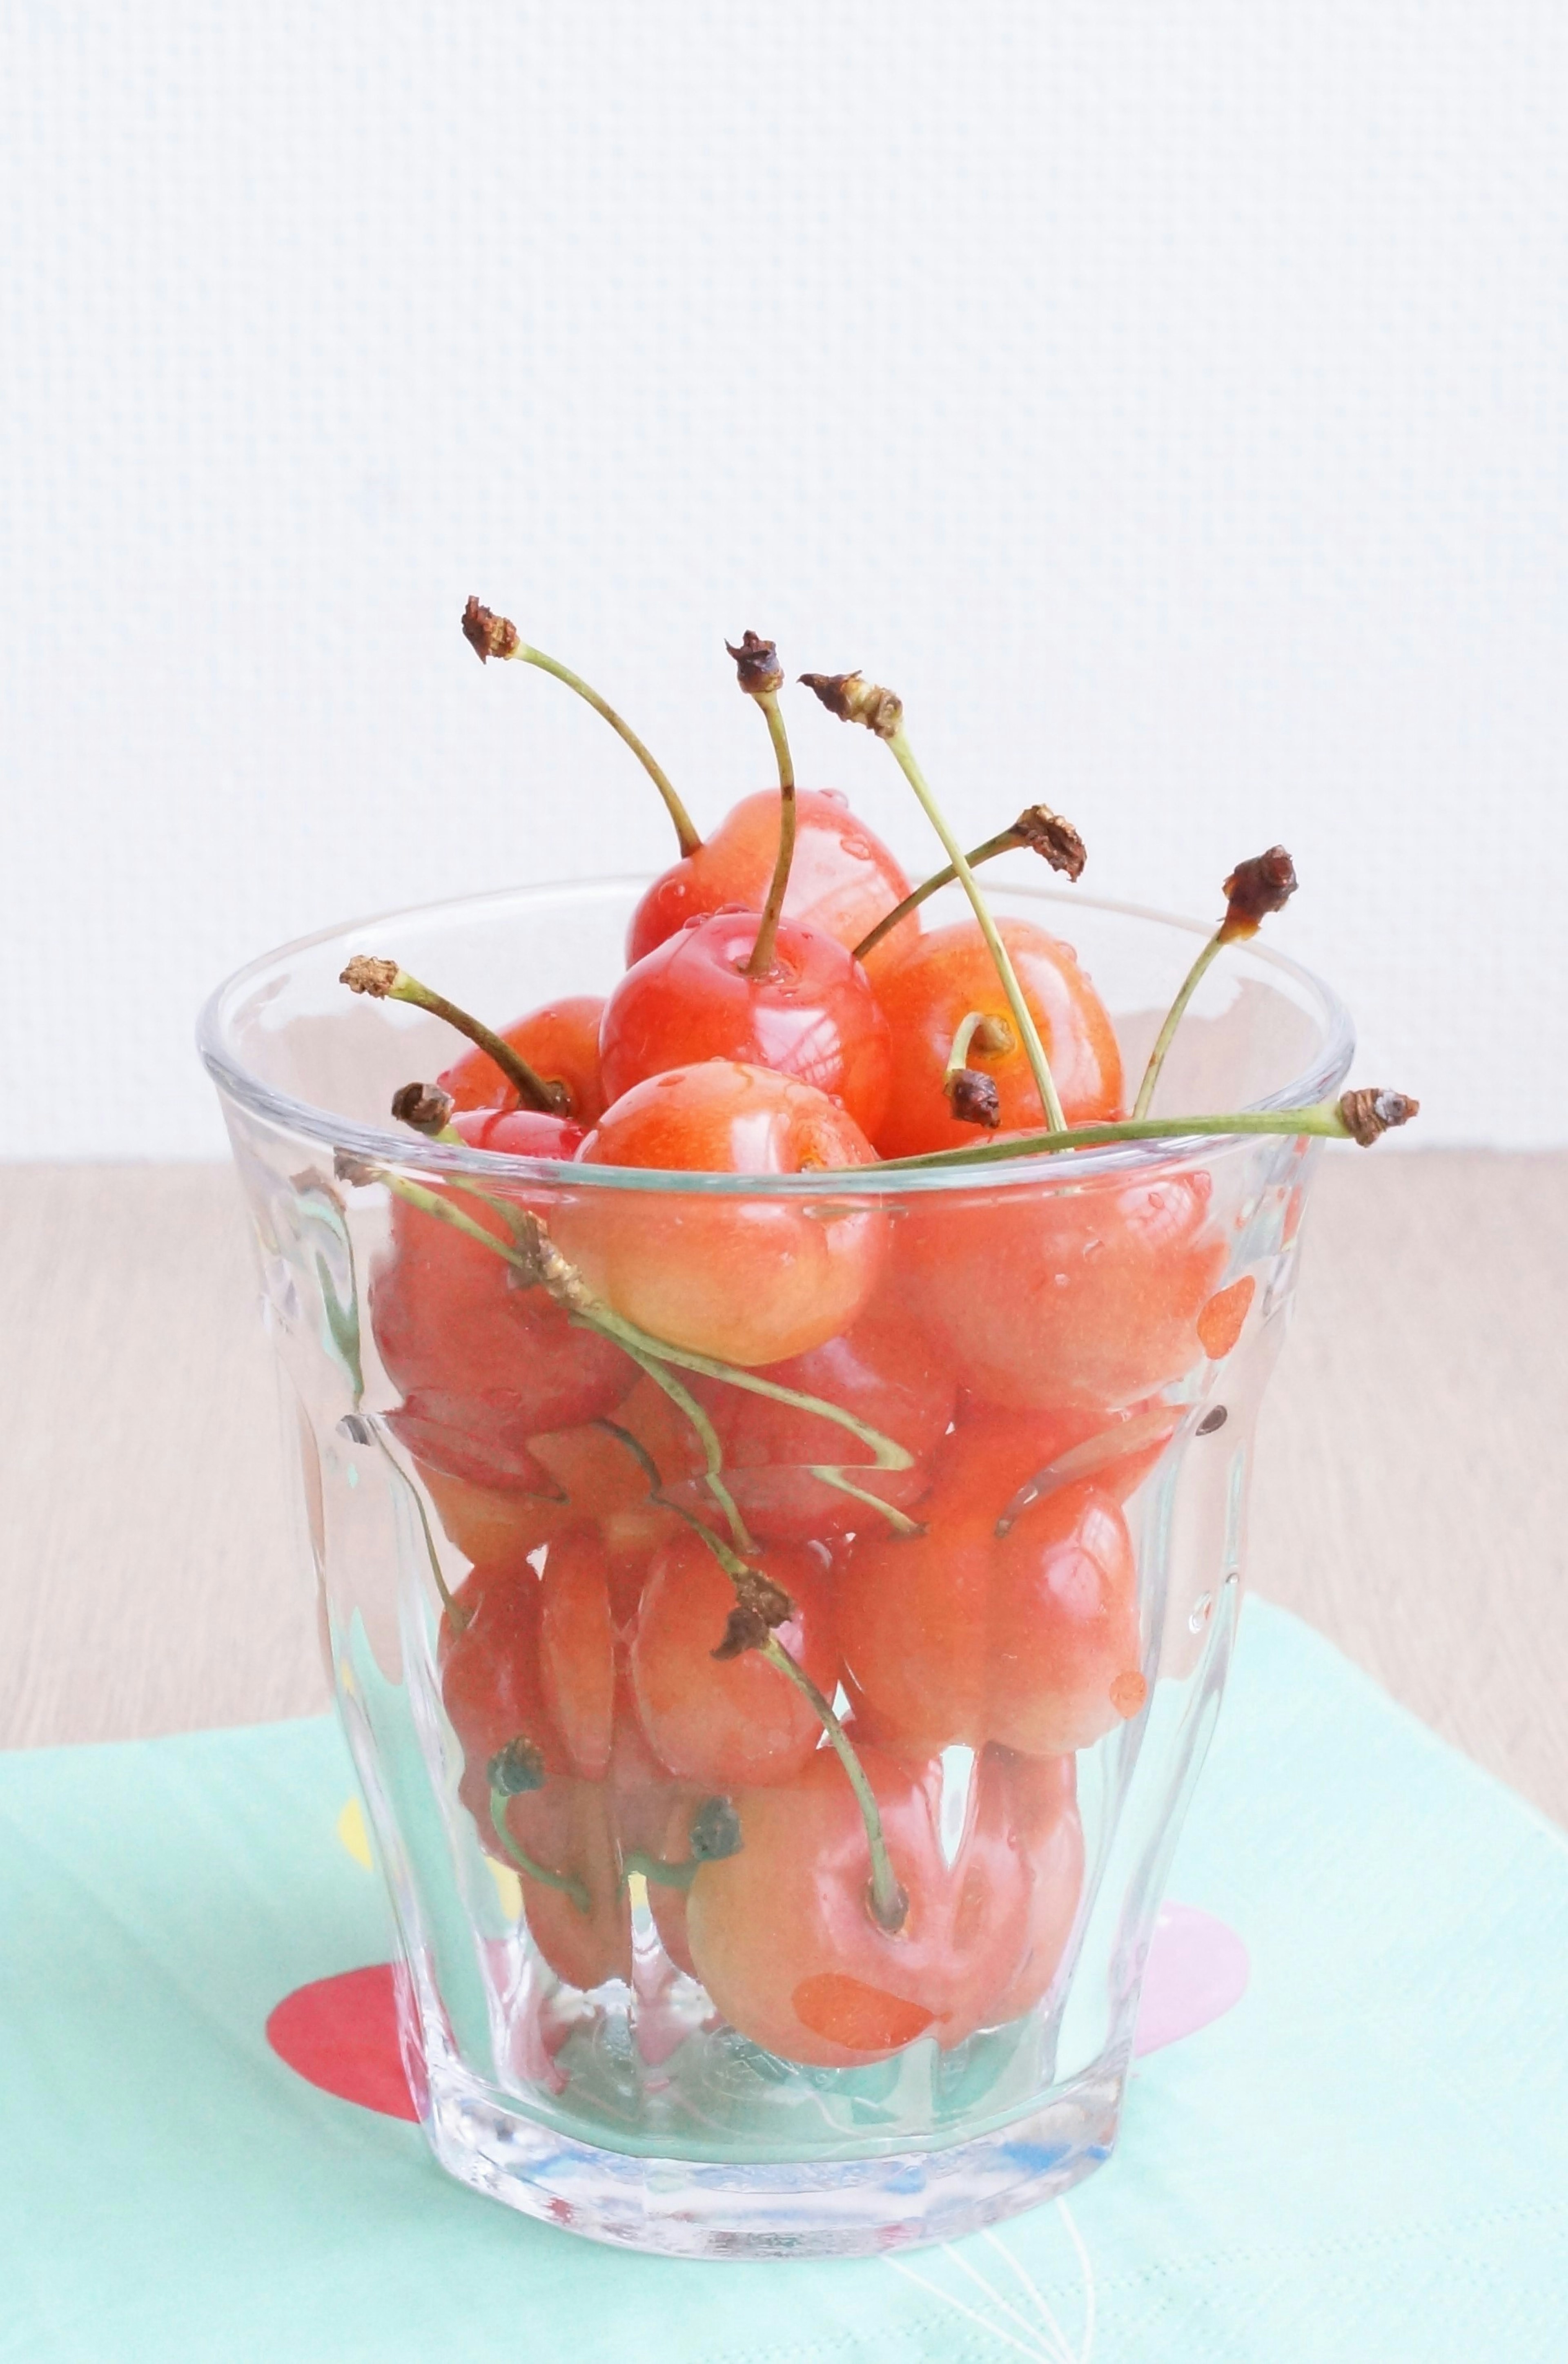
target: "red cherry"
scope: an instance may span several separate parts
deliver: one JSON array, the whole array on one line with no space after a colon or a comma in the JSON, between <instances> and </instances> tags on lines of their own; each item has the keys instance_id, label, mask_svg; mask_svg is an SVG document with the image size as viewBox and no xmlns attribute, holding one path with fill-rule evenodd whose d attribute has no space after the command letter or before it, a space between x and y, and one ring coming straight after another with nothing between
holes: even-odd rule
<instances>
[{"instance_id":1,"label":"red cherry","mask_svg":"<svg viewBox=\"0 0 1568 2364\"><path fill-rule=\"evenodd\" d=\"M600 1076L598 1035L604 1003L597 996L565 997L529 1013L501 1031L504 1039L545 1082L561 1082L568 1090L570 1117L584 1130L595 1122L607 1102ZM461 1111L485 1109L517 1109L518 1094L487 1054L474 1046L464 1053L438 1079Z\"/></svg>"},{"instance_id":2,"label":"red cherry","mask_svg":"<svg viewBox=\"0 0 1568 2364\"><path fill-rule=\"evenodd\" d=\"M784 1786L749 1790L737 1800L742 1839L738 1854L700 1868L688 1893L685 1935L691 1961L716 2004L740 2033L784 2057L819 2066L850 2067L884 2057L929 2033L948 2047L983 2024L990 2001L1006 1988L1029 1942L1030 1896L1020 1856L1010 1843L995 1781L975 1780L967 1831L951 1867L939 1839L940 1767L912 1768L870 1747L861 1760L879 1807L892 1866L907 1900L907 1915L895 1935L883 1932L867 1908L870 1857L864 1824L841 1765L830 1752L818 1751L795 1780Z\"/></svg>"},{"instance_id":3,"label":"red cherry","mask_svg":"<svg viewBox=\"0 0 1568 2364\"><path fill-rule=\"evenodd\" d=\"M893 855L851 811L839 792L804 790L796 797L796 839L784 905L785 917L806 922L851 949L909 892L909 882ZM667 870L645 894L630 922L626 951L630 965L691 920L733 906L762 911L778 853L780 804L776 792L763 791L740 799L703 845ZM893 931L870 957L873 975L919 931L914 917Z\"/></svg>"},{"instance_id":4,"label":"red cherry","mask_svg":"<svg viewBox=\"0 0 1568 2364\"><path fill-rule=\"evenodd\" d=\"M603 1084L611 1102L651 1075L706 1059L731 1059L792 1075L840 1101L868 1136L881 1121L887 1099L891 1058L887 1025L864 971L837 939L795 920L781 921L769 970L755 978L747 973L760 922L752 912L723 911L678 930L636 963L617 985L605 1009L600 1036Z\"/></svg>"},{"instance_id":5,"label":"red cherry","mask_svg":"<svg viewBox=\"0 0 1568 2364\"><path fill-rule=\"evenodd\" d=\"M552 1221L556 1239L595 1293L625 1319L669 1343L740 1366L769 1365L823 1344L853 1322L876 1285L885 1243L885 1218L871 1206L819 1210L813 1203L684 1191L598 1189L560 1206ZM873 1164L874 1154L851 1117L810 1087L762 1067L716 1060L663 1073L636 1087L610 1108L579 1153L583 1164L764 1176Z\"/></svg>"},{"instance_id":6,"label":"red cherry","mask_svg":"<svg viewBox=\"0 0 1568 2364\"><path fill-rule=\"evenodd\" d=\"M616 1638L609 1588L609 1557L603 1537L593 1528L579 1528L550 1544L540 1584L539 1645L543 1688L573 1770L590 1779L603 1779L610 1765L616 1680Z\"/></svg>"},{"instance_id":7,"label":"red cherry","mask_svg":"<svg viewBox=\"0 0 1568 2364\"><path fill-rule=\"evenodd\" d=\"M631 1678L643 1730L657 1755L673 1772L699 1787L719 1790L786 1780L800 1772L822 1736L820 1721L806 1697L754 1650L720 1662L710 1655L722 1640L736 1597L731 1582L701 1538L689 1533L663 1548L653 1561L630 1642ZM805 1545L784 1545L752 1558L751 1565L785 1590L795 1606L793 1616L777 1630L777 1639L830 1699L840 1671L824 1557Z\"/></svg>"},{"instance_id":8,"label":"red cherry","mask_svg":"<svg viewBox=\"0 0 1568 2364\"><path fill-rule=\"evenodd\" d=\"M388 1423L423 1465L479 1486L549 1491L528 1442L535 1433L591 1419L613 1410L638 1373L617 1346L579 1325L539 1288L514 1288L505 1257L423 1209L396 1199L393 1209L391 1246L372 1272L368 1299L375 1341L389 1377L405 1399ZM558 1119L517 1110L498 1116L473 1115L459 1121L465 1138L520 1154L556 1155L550 1149L518 1151L517 1136L568 1131ZM502 1243L511 1240L505 1214L467 1191L451 1190L451 1204Z\"/></svg>"},{"instance_id":9,"label":"red cherry","mask_svg":"<svg viewBox=\"0 0 1568 2364\"><path fill-rule=\"evenodd\" d=\"M938 1202L917 1198L899 1230L900 1276L912 1305L965 1388L999 1404L1020 1409L1131 1404L1184 1376L1204 1357L1197 1321L1227 1263L1227 1243L1209 1221L1210 1176L1172 1168L1134 1183L1108 1177L1084 1181L1070 1192L1055 1185L957 1193Z\"/></svg>"},{"instance_id":10,"label":"red cherry","mask_svg":"<svg viewBox=\"0 0 1568 2364\"><path fill-rule=\"evenodd\" d=\"M1115 1500L1089 1483L1062 1487L1020 1513L1004 1536L995 1533L996 1509L991 1500L942 1511L925 1505L926 1532L913 1538L857 1537L841 1567L837 1599L844 1661L878 1731L916 1752L997 1742L1029 1755L1057 1756L1090 1745L1143 1703L1136 1559L1125 1521Z\"/></svg>"},{"instance_id":11,"label":"red cherry","mask_svg":"<svg viewBox=\"0 0 1568 2364\"><path fill-rule=\"evenodd\" d=\"M488 1832L488 1765L496 1753L515 1741L526 1741L536 1753L546 1775L562 1776L572 1766L545 1691L540 1649L541 1589L534 1569L525 1560L476 1567L454 1596L455 1610L444 1614L438 1646L443 1705L464 1754L463 1794L484 1839Z\"/></svg>"},{"instance_id":12,"label":"red cherry","mask_svg":"<svg viewBox=\"0 0 1568 2364\"><path fill-rule=\"evenodd\" d=\"M877 981L877 993L893 1031L893 1081L885 1117L872 1135L884 1158L973 1145L983 1136L955 1118L941 1084L955 1036L964 1017L976 1010L997 1016L1013 1034L1013 1050L999 1055L971 1052L972 1063L996 1083L1003 1130L1041 1129L1047 1119L988 947L972 920L923 934ZM1108 1121L1118 1114L1123 1086L1119 1052L1109 1015L1069 945L1026 921L1004 919L997 922L1028 1007L1036 1021L1069 1124Z\"/></svg>"}]
</instances>

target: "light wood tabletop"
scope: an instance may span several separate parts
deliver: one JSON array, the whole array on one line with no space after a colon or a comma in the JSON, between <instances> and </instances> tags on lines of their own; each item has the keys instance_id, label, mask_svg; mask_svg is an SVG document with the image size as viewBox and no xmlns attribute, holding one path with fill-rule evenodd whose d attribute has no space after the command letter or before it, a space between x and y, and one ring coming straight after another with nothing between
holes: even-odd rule
<instances>
[{"instance_id":1,"label":"light wood tabletop","mask_svg":"<svg viewBox=\"0 0 1568 2364\"><path fill-rule=\"evenodd\" d=\"M1566 1824L1568 1815L1568 1155L1344 1152L1324 1159L1294 1329L1261 1426L1249 1572L1253 1587L1307 1617L1434 1728ZM226 1167L192 1165L0 1166L0 1433L6 1438L6 1516L0 1526L0 1745L106 1740L310 1712L327 1703L310 1594L293 1541L273 1392L237 1186Z\"/></svg>"}]
</instances>

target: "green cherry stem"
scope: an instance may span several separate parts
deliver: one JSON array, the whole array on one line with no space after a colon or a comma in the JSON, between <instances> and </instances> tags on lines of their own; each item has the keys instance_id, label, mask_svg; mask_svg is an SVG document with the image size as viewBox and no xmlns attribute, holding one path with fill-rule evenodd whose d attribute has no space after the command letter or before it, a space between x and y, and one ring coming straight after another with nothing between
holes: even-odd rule
<instances>
[{"instance_id":1,"label":"green cherry stem","mask_svg":"<svg viewBox=\"0 0 1568 2364\"><path fill-rule=\"evenodd\" d=\"M1225 1114L1136 1119L1017 1136L976 1145L885 1161L877 1170L884 1172L985 1164L1133 1141L1251 1134L1308 1135L1337 1139L1360 1139L1342 1113L1340 1101L1326 1101L1282 1110L1239 1111Z\"/></svg>"},{"instance_id":2,"label":"green cherry stem","mask_svg":"<svg viewBox=\"0 0 1568 2364\"><path fill-rule=\"evenodd\" d=\"M1223 884L1228 905L1224 920L1195 958L1163 1022L1146 1067L1133 1110L1135 1119L1147 1115L1172 1041L1197 987L1219 951L1228 943L1249 940L1257 933L1262 919L1282 909L1296 890L1297 881L1293 862L1284 846L1274 845L1261 855L1240 862Z\"/></svg>"},{"instance_id":3,"label":"green cherry stem","mask_svg":"<svg viewBox=\"0 0 1568 2364\"><path fill-rule=\"evenodd\" d=\"M1006 1022L992 1012L971 1011L964 1017L955 1033L944 1072L944 1085L968 1065L972 1048L982 1056L1005 1056L1015 1049L1015 1038Z\"/></svg>"},{"instance_id":4,"label":"green cherry stem","mask_svg":"<svg viewBox=\"0 0 1568 2364\"><path fill-rule=\"evenodd\" d=\"M951 885L960 874L951 862L924 881L889 912L853 948L852 957L862 961L903 920L945 886ZM970 851L964 858L971 871L1026 842L1014 829L1009 827Z\"/></svg>"},{"instance_id":5,"label":"green cherry stem","mask_svg":"<svg viewBox=\"0 0 1568 2364\"><path fill-rule=\"evenodd\" d=\"M350 960L339 980L355 993L396 1000L425 1010L444 1020L488 1055L517 1091L521 1104L542 1112L559 1114L568 1110L568 1096L562 1084L546 1081L504 1038L459 1006L420 982L390 959L371 955L356 955Z\"/></svg>"},{"instance_id":6,"label":"green cherry stem","mask_svg":"<svg viewBox=\"0 0 1568 2364\"><path fill-rule=\"evenodd\" d=\"M851 1480L841 1465L806 1465L809 1474L825 1484L865 1506L873 1508L897 1533L907 1537L925 1533L923 1525L874 1493Z\"/></svg>"},{"instance_id":7,"label":"green cherry stem","mask_svg":"<svg viewBox=\"0 0 1568 2364\"><path fill-rule=\"evenodd\" d=\"M886 741L945 850L955 875L962 886L991 954L1024 1047L1048 1123L1054 1131L1064 1128L1065 1118L1038 1029L1022 994L1011 959L968 861L941 812L919 766L900 721Z\"/></svg>"},{"instance_id":8,"label":"green cherry stem","mask_svg":"<svg viewBox=\"0 0 1568 2364\"><path fill-rule=\"evenodd\" d=\"M782 916L792 864L796 833L796 794L793 763L776 691L756 693L754 700L765 716L774 749L780 782L780 836L774 868L747 972L753 978L765 976L772 966L779 922Z\"/></svg>"},{"instance_id":9,"label":"green cherry stem","mask_svg":"<svg viewBox=\"0 0 1568 2364\"><path fill-rule=\"evenodd\" d=\"M1180 1023L1197 987L1227 940L1223 927L1207 942L1191 966L1163 1021L1144 1071L1132 1112L1135 1119L1142 1119L1149 1111L1164 1062Z\"/></svg>"},{"instance_id":10,"label":"green cherry stem","mask_svg":"<svg viewBox=\"0 0 1568 2364\"><path fill-rule=\"evenodd\" d=\"M832 1706L817 1685L773 1634L759 1646L761 1655L800 1690L819 1716L829 1745L840 1759L854 1792L864 1823L873 1868L867 1901L873 1919L885 1935L895 1935L908 1914L908 1899L893 1871L876 1798L856 1752Z\"/></svg>"},{"instance_id":11,"label":"green cherry stem","mask_svg":"<svg viewBox=\"0 0 1568 2364\"><path fill-rule=\"evenodd\" d=\"M483 663L491 657L524 662L562 682L606 720L639 760L661 796L676 832L682 856L689 856L704 842L674 787L642 741L599 693L570 668L521 641L514 624L471 597L463 612L462 630Z\"/></svg>"},{"instance_id":12,"label":"green cherry stem","mask_svg":"<svg viewBox=\"0 0 1568 2364\"><path fill-rule=\"evenodd\" d=\"M506 1793L492 1788L490 1794L490 1816L495 1834L513 1863L523 1875L539 1883L564 1893L585 1917L591 1912L591 1899L585 1886L573 1876L551 1871L539 1864L517 1846L506 1826L506 1814L508 1799Z\"/></svg>"},{"instance_id":13,"label":"green cherry stem","mask_svg":"<svg viewBox=\"0 0 1568 2364\"><path fill-rule=\"evenodd\" d=\"M739 687L759 707L766 720L774 753L780 787L780 826L777 855L746 975L754 979L767 976L773 965L777 931L787 889L796 835L796 791L792 756L777 696L784 679L774 643L747 629L739 646L726 642L727 651L736 664Z\"/></svg>"}]
</instances>

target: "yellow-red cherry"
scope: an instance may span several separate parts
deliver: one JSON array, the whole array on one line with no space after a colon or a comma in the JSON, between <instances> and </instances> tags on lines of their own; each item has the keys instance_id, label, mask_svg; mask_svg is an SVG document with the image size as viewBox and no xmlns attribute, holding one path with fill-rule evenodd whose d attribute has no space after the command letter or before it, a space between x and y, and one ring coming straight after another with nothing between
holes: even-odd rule
<instances>
[{"instance_id":1,"label":"yellow-red cherry","mask_svg":"<svg viewBox=\"0 0 1568 2364\"><path fill-rule=\"evenodd\" d=\"M796 797L796 837L784 910L786 917L809 923L851 949L909 893L909 882L895 858L833 790L800 790ZM648 888L630 922L627 944L628 964L633 964L690 920L735 905L761 912L767 895L779 847L780 801L776 791L762 791L740 799L702 845L675 864ZM891 932L872 956L873 973L919 931L914 917Z\"/></svg>"},{"instance_id":2,"label":"yellow-red cherry","mask_svg":"<svg viewBox=\"0 0 1568 2364\"><path fill-rule=\"evenodd\" d=\"M885 1247L886 1221L878 1208L852 1200L852 1169L876 1162L869 1142L846 1111L809 1085L753 1065L715 1059L654 1076L615 1101L578 1152L581 1164L713 1175L789 1176L824 1169L847 1170L846 1199L824 1209L808 1200L677 1189L596 1188L562 1204L551 1220L555 1236L595 1295L627 1320L666 1342L739 1366L767 1366L826 1343L856 1320L877 1284Z\"/></svg>"},{"instance_id":3,"label":"yellow-red cherry","mask_svg":"<svg viewBox=\"0 0 1568 2364\"><path fill-rule=\"evenodd\" d=\"M885 1116L872 1135L882 1156L895 1157L973 1145L984 1136L955 1116L942 1083L955 1036L966 1016L978 1010L1005 1023L1013 1046L1003 1054L971 1050L970 1063L996 1084L1001 1131L1041 1129L1047 1118L986 940L972 920L924 934L877 976L876 989L892 1032L892 1080ZM1118 1044L1108 1013L1071 946L1029 922L1003 918L997 925L1040 1038L1069 1124L1106 1121L1119 1114L1123 1083Z\"/></svg>"},{"instance_id":4,"label":"yellow-red cherry","mask_svg":"<svg viewBox=\"0 0 1568 2364\"><path fill-rule=\"evenodd\" d=\"M733 909L689 921L639 960L617 983L605 1008L600 1031L601 1070L606 1099L613 1101L641 1081L662 1071L712 1058L737 1060L795 1076L841 1103L869 1138L886 1109L891 1068L888 1025L864 970L840 941L818 929L786 918L778 926L771 960L759 976L749 970L761 922L755 913Z\"/></svg>"}]
</instances>

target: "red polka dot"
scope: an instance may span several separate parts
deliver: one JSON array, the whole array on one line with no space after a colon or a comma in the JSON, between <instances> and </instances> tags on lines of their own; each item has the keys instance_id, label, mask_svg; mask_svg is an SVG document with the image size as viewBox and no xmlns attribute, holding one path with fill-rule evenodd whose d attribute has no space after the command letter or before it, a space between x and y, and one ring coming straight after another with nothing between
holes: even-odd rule
<instances>
[{"instance_id":1,"label":"red polka dot","mask_svg":"<svg viewBox=\"0 0 1568 2364\"><path fill-rule=\"evenodd\" d=\"M291 1992L272 2010L264 2031L273 2051L290 2068L317 2088L362 2107L408 2121L418 2121L399 2050L393 1966L375 1964L310 1983Z\"/></svg>"}]
</instances>

